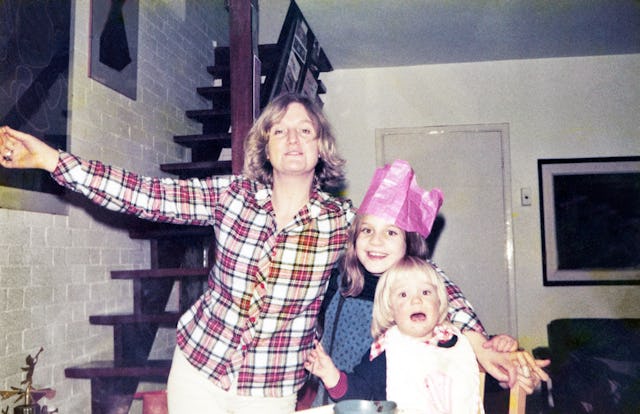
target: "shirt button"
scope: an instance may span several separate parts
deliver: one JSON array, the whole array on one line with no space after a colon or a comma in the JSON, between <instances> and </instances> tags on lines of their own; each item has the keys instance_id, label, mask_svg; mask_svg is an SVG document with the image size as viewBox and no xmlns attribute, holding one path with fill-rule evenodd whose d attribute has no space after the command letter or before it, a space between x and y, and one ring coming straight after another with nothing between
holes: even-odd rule
<instances>
[{"instance_id":1,"label":"shirt button","mask_svg":"<svg viewBox=\"0 0 640 414\"><path fill-rule=\"evenodd\" d=\"M242 350L244 353L247 349L247 346L245 345L242 346Z\"/></svg>"},{"instance_id":2,"label":"shirt button","mask_svg":"<svg viewBox=\"0 0 640 414\"><path fill-rule=\"evenodd\" d=\"M255 323L256 319L255 317L250 317L249 320L252 324Z\"/></svg>"}]
</instances>

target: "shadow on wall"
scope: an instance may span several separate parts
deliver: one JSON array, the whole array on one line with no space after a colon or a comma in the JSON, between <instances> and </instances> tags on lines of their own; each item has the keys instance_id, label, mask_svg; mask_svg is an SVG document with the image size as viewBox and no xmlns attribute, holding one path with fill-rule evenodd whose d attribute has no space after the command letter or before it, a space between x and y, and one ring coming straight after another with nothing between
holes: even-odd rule
<instances>
[{"instance_id":1,"label":"shadow on wall","mask_svg":"<svg viewBox=\"0 0 640 414\"><path fill-rule=\"evenodd\" d=\"M428 258L430 259L433 257L437 243L445 227L446 221L441 215L438 215L434 222L430 233L426 240L429 252L428 253Z\"/></svg>"}]
</instances>

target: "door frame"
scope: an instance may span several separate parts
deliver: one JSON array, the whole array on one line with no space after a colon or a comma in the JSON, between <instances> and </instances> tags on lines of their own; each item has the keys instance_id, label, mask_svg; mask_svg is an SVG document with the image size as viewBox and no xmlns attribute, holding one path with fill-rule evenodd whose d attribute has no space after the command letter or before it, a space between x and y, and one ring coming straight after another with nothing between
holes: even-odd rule
<instances>
[{"instance_id":1,"label":"door frame","mask_svg":"<svg viewBox=\"0 0 640 414\"><path fill-rule=\"evenodd\" d=\"M514 252L512 208L512 194L509 139L509 123L498 123L494 124L471 124L415 127L380 128L375 130L376 167L382 167L384 162L384 135L411 134L437 135L460 132L468 134L493 132L500 134L500 142L502 166L502 183L503 189L502 193L504 212L505 235L504 258L507 275L508 325L511 334L517 337L517 305Z\"/></svg>"}]
</instances>

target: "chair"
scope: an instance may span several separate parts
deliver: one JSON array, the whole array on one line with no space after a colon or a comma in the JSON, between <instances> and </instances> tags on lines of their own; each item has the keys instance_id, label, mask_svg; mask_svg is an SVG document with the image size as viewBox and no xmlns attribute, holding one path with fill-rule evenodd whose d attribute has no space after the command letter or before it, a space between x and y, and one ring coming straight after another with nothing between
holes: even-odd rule
<instances>
[{"instance_id":1,"label":"chair","mask_svg":"<svg viewBox=\"0 0 640 414\"><path fill-rule=\"evenodd\" d=\"M517 384L510 390L509 397L508 410L508 414L525 414L526 402L526 398L527 396L525 390ZM480 371L480 395L482 400L484 397L484 393L486 372ZM484 412L479 410L479 414L483 414L481 413ZM495 414L493 413L484 413L487 414Z\"/></svg>"},{"instance_id":2,"label":"chair","mask_svg":"<svg viewBox=\"0 0 640 414\"><path fill-rule=\"evenodd\" d=\"M135 399L142 399L143 403L143 407L142 410L143 414L168 414L167 401L167 397L166 390L158 390L156 391L149 391L137 392L134 396Z\"/></svg>"}]
</instances>

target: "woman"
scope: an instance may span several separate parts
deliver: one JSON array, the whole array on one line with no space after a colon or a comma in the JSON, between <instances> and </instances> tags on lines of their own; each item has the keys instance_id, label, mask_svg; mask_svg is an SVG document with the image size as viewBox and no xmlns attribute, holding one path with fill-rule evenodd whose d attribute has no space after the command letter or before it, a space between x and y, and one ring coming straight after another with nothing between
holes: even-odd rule
<instances>
[{"instance_id":1,"label":"woman","mask_svg":"<svg viewBox=\"0 0 640 414\"><path fill-rule=\"evenodd\" d=\"M215 227L216 255L206 291L180 319L177 330L177 344L168 384L168 400L170 413L200 412L215 413L278 413L294 411L296 392L305 381L304 356L313 345L315 321L332 268L343 250L354 213L350 201L333 198L322 189L342 182L344 161L338 156L329 123L319 108L306 97L288 94L277 98L267 106L250 131L244 144L246 156L242 176L178 179L144 177L94 161L86 161L65 152L55 150L33 137L7 127L0 128L0 165L7 168L40 168L50 172L58 183L85 195L93 201L111 210L125 212L148 220Z\"/></svg>"}]
</instances>

